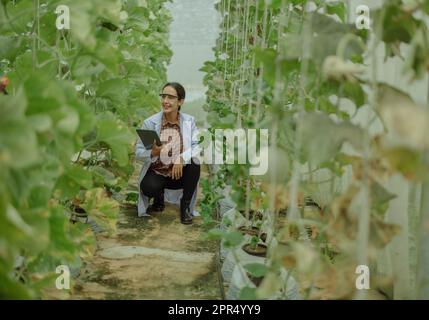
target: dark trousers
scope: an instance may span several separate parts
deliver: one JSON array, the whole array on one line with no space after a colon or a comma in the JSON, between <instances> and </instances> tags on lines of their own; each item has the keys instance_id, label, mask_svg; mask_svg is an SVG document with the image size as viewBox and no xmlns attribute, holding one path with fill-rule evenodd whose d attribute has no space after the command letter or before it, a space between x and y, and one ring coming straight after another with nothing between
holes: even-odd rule
<instances>
[{"instance_id":1,"label":"dark trousers","mask_svg":"<svg viewBox=\"0 0 429 320\"><path fill-rule=\"evenodd\" d=\"M198 183L200 176L200 165L195 163L193 161L183 167L183 173L181 178L176 180L169 177L165 177L156 173L150 169L147 172L140 185L141 190L143 194L150 198L154 198L160 195L164 192L164 189L183 189L183 195L182 199L185 201L191 201L193 195Z\"/></svg>"}]
</instances>

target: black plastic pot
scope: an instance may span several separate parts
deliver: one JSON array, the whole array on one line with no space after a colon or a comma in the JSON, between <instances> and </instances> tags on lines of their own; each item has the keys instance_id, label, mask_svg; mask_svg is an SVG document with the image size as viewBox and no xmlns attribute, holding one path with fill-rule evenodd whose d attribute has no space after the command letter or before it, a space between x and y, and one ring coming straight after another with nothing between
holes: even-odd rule
<instances>
[{"instance_id":1,"label":"black plastic pot","mask_svg":"<svg viewBox=\"0 0 429 320\"><path fill-rule=\"evenodd\" d=\"M251 244L247 244L243 245L242 249L247 253L254 256L262 257L266 257L267 253L267 246L263 244L258 243L255 249Z\"/></svg>"}]
</instances>

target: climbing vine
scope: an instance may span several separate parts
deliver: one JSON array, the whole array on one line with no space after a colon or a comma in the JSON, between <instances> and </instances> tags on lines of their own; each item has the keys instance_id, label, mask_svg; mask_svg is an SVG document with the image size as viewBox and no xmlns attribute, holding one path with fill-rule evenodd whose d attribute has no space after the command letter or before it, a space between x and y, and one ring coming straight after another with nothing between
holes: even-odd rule
<instances>
[{"instance_id":1,"label":"climbing vine","mask_svg":"<svg viewBox=\"0 0 429 320\"><path fill-rule=\"evenodd\" d=\"M251 211L261 209L273 235L263 242L268 246L266 267L261 266L263 281L256 286L243 288L241 298L269 298L278 290L282 282L279 269L287 269L298 280L303 298L363 298L366 292L355 289L356 266L367 265L372 272L371 285L390 297L396 280L384 272L382 255L387 246L408 255L411 246L405 248L391 242L396 237L416 237L420 251L419 263L410 273L411 277L426 277L427 263L422 250L427 249L427 230L408 230L408 220L427 221L426 192L428 166L427 159L427 140L423 134L428 128L428 114L426 109L398 87L381 81L379 75L393 60L402 65L402 76L413 83L428 78L429 37L427 25L428 1L386 1L371 11L371 29L358 28L349 18L355 10L342 1L268 0L222 0L216 6L222 18L221 31L215 50L215 60L206 62L202 70L206 72L205 83L208 87L206 109L211 128L270 128L269 171L263 176L249 176L248 167L241 165L223 165L228 177L227 183L232 187L236 209L247 219ZM404 224L386 214L394 205L392 201L400 196L389 189L389 181L399 176L415 190L422 188L422 193L416 204L421 210L409 211ZM228 224L229 233L213 232L213 236L221 237L233 248L243 243L236 225ZM403 291L403 297L427 297L426 284ZM384 60L378 59L380 50L384 50Z\"/></svg>"},{"instance_id":2,"label":"climbing vine","mask_svg":"<svg viewBox=\"0 0 429 320\"><path fill-rule=\"evenodd\" d=\"M58 265L79 267L79 259L90 255L94 249L94 235L89 224L76 223L76 216L85 216L106 232L114 231L121 198L126 191L128 180L134 169L132 152L136 137L133 129L147 116L158 109L157 91L166 80L166 68L171 56L168 41L168 30L171 16L163 6L166 0L105 0L101 1L7 0L0 3L0 73L6 86L0 99L0 298L32 298L41 296L44 288L55 285L55 270ZM56 27L58 16L56 10L60 5L69 8L70 29ZM133 196L125 194L127 200Z\"/></svg>"}]
</instances>

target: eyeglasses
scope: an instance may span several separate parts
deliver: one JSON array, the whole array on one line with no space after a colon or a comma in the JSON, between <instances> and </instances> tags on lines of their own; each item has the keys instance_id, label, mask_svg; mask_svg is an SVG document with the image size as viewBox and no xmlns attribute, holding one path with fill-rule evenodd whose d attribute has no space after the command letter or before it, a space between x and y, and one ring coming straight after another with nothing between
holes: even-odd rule
<instances>
[{"instance_id":1,"label":"eyeglasses","mask_svg":"<svg viewBox=\"0 0 429 320\"><path fill-rule=\"evenodd\" d=\"M179 98L180 97L168 94L159 94L159 95L162 101L163 100L166 98L168 99L166 100L172 101Z\"/></svg>"}]
</instances>

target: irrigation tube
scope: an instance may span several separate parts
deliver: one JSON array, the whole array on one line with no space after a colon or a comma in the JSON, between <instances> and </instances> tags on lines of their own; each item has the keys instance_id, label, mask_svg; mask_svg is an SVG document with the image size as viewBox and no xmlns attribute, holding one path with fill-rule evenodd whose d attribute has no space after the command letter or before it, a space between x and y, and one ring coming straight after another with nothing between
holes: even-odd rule
<instances>
[{"instance_id":1,"label":"irrigation tube","mask_svg":"<svg viewBox=\"0 0 429 320\"><path fill-rule=\"evenodd\" d=\"M225 300L225 290L223 282L223 277L221 271L221 263L220 259L221 255L220 251L221 249L221 240L217 241L217 247L215 253L215 261L216 269L218 280L219 290L222 300ZM217 202L215 212L216 216L216 220L219 222L221 221L221 217L220 213L219 202ZM213 176L214 173L215 175L214 165L210 165L209 167L208 165L209 172L209 176Z\"/></svg>"}]
</instances>

